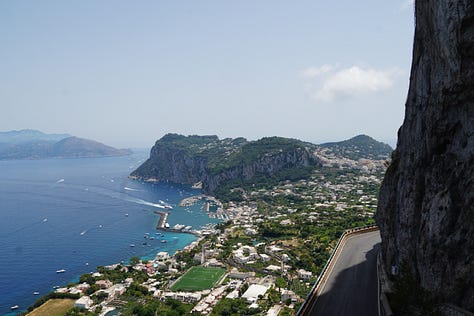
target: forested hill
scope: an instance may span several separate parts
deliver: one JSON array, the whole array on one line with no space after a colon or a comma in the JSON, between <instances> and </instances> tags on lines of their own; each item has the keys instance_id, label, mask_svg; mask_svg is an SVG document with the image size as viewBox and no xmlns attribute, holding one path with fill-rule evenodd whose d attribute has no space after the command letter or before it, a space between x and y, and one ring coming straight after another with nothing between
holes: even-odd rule
<instances>
[{"instance_id":1,"label":"forested hill","mask_svg":"<svg viewBox=\"0 0 474 316\"><path fill-rule=\"evenodd\" d=\"M243 138L232 139L228 138L220 140L217 136L185 136L174 134L167 134L155 143L151 151L150 157L145 163L132 173L131 177L149 180L161 180L187 184L202 183L202 188L205 193L214 194L221 190L258 183L276 181L293 178L306 178L313 168L319 164L318 158L311 152L311 145L298 140L278 137L271 137L263 138L257 141L248 141Z\"/></svg>"},{"instance_id":2,"label":"forested hill","mask_svg":"<svg viewBox=\"0 0 474 316\"><path fill-rule=\"evenodd\" d=\"M378 141L366 135L359 135L350 139L338 142L325 143L318 146L330 149L335 155L350 159L357 160L362 158L366 159L379 160L384 160L390 157L393 150L389 145Z\"/></svg>"},{"instance_id":3,"label":"forested hill","mask_svg":"<svg viewBox=\"0 0 474 316\"><path fill-rule=\"evenodd\" d=\"M190 184L200 183L204 193L220 196L235 188L240 188L270 185L287 180L308 179L315 168L320 168L323 160L326 166L331 161L340 166L352 159L362 158L376 160L387 159L391 152L390 146L378 142L367 136L359 136L343 142L317 145L294 139L279 137L266 137L256 141L249 141L243 138L230 138L220 139L216 136L186 136L175 134L167 134L157 141L151 150L150 158L129 176L133 178L149 181L169 181L177 183Z\"/></svg>"}]
</instances>

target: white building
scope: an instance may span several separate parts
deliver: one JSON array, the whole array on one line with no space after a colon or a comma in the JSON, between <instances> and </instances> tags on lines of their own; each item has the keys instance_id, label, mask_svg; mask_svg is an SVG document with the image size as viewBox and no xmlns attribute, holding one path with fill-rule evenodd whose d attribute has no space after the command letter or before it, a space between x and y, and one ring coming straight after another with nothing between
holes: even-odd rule
<instances>
[{"instance_id":1,"label":"white building","mask_svg":"<svg viewBox=\"0 0 474 316\"><path fill-rule=\"evenodd\" d=\"M259 296L263 296L267 292L268 288L262 285L256 284L252 284L242 296L242 298L244 298L250 303L255 303L259 297Z\"/></svg>"},{"instance_id":2,"label":"white building","mask_svg":"<svg viewBox=\"0 0 474 316\"><path fill-rule=\"evenodd\" d=\"M289 290L283 290L281 294L281 301L284 302L288 300L288 299L292 301L292 302L296 302L298 299L298 297L293 291Z\"/></svg>"},{"instance_id":3,"label":"white building","mask_svg":"<svg viewBox=\"0 0 474 316\"><path fill-rule=\"evenodd\" d=\"M259 255L262 262L266 262L271 260L271 257L266 254L261 254Z\"/></svg>"},{"instance_id":4,"label":"white building","mask_svg":"<svg viewBox=\"0 0 474 316\"><path fill-rule=\"evenodd\" d=\"M307 280L311 279L312 275L312 272L304 270L305 269L300 269L296 272L298 273L298 278L301 279Z\"/></svg>"},{"instance_id":5,"label":"white building","mask_svg":"<svg viewBox=\"0 0 474 316\"><path fill-rule=\"evenodd\" d=\"M91 307L93 304L93 300L88 296L83 296L81 297L75 301L74 306L75 307L87 309Z\"/></svg>"},{"instance_id":6,"label":"white building","mask_svg":"<svg viewBox=\"0 0 474 316\"><path fill-rule=\"evenodd\" d=\"M170 258L170 256L168 252L161 252L157 253L157 254L155 258L156 261L162 261L166 260Z\"/></svg>"}]
</instances>

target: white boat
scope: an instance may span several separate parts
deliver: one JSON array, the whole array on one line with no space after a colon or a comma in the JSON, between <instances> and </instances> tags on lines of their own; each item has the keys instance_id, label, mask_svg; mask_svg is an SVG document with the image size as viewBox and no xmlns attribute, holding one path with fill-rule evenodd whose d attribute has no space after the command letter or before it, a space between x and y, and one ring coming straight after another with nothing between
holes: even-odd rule
<instances>
[{"instance_id":1,"label":"white boat","mask_svg":"<svg viewBox=\"0 0 474 316\"><path fill-rule=\"evenodd\" d=\"M135 247L135 244L130 244L130 247Z\"/></svg>"},{"instance_id":2,"label":"white boat","mask_svg":"<svg viewBox=\"0 0 474 316\"><path fill-rule=\"evenodd\" d=\"M17 305L14 306L13 307L12 305L11 310L15 310L19 308L19 306Z\"/></svg>"},{"instance_id":3,"label":"white boat","mask_svg":"<svg viewBox=\"0 0 474 316\"><path fill-rule=\"evenodd\" d=\"M33 291L33 295L39 295L39 292L35 291L34 293Z\"/></svg>"},{"instance_id":4,"label":"white boat","mask_svg":"<svg viewBox=\"0 0 474 316\"><path fill-rule=\"evenodd\" d=\"M64 269L60 269L55 271L57 272L55 273L63 273L67 271Z\"/></svg>"}]
</instances>

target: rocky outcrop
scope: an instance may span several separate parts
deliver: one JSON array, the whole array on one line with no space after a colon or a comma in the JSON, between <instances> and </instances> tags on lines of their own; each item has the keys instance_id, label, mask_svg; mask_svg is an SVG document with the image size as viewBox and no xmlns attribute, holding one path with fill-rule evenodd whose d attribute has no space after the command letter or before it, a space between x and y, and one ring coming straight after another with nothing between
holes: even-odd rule
<instances>
[{"instance_id":1,"label":"rocky outcrop","mask_svg":"<svg viewBox=\"0 0 474 316\"><path fill-rule=\"evenodd\" d=\"M192 184L200 181L206 173L206 168L208 161L207 157L196 156L190 153L186 149L171 147L161 143L158 141L152 148L150 154L150 158L136 170L131 173L131 177L135 177L147 180L162 180L186 184Z\"/></svg>"},{"instance_id":2,"label":"rocky outcrop","mask_svg":"<svg viewBox=\"0 0 474 316\"><path fill-rule=\"evenodd\" d=\"M301 167L307 167L315 165L316 159L309 151L303 148L295 148L294 150L283 152L279 152L262 156L251 162L245 164L244 162L237 166L226 169L216 174L205 174L202 180L202 188L204 193L212 193L221 185L225 184L230 181L237 180L240 182L245 182L250 180L258 174L267 177L273 177L282 170Z\"/></svg>"},{"instance_id":3,"label":"rocky outcrop","mask_svg":"<svg viewBox=\"0 0 474 316\"><path fill-rule=\"evenodd\" d=\"M207 194L214 194L219 187L225 187L229 189L247 184L251 181L257 182L266 179L285 180L285 171L291 173L301 172L301 169L314 167L319 164L319 160L305 147L310 145L297 140L277 137L264 138L258 141L248 142L243 138L219 140L216 136L186 136L171 134L167 134L155 143L151 151L149 159L130 175L133 178L155 181L168 181L186 184L202 183L202 191Z\"/></svg>"},{"instance_id":4,"label":"rocky outcrop","mask_svg":"<svg viewBox=\"0 0 474 316\"><path fill-rule=\"evenodd\" d=\"M420 285L432 293L438 302L449 302L469 310L474 311L474 127L474 5L472 1L416 1L416 25L412 68L404 122L399 131L398 142L380 192L377 220L382 235L382 258L388 272L406 262Z\"/></svg>"}]
</instances>

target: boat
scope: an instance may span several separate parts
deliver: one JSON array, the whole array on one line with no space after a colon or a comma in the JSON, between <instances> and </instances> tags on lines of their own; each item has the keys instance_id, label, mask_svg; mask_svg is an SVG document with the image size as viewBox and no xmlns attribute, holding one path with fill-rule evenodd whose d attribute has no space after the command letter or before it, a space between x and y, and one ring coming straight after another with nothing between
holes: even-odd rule
<instances>
[{"instance_id":1,"label":"boat","mask_svg":"<svg viewBox=\"0 0 474 316\"><path fill-rule=\"evenodd\" d=\"M130 244L130 247L135 247L135 244Z\"/></svg>"},{"instance_id":2,"label":"boat","mask_svg":"<svg viewBox=\"0 0 474 316\"><path fill-rule=\"evenodd\" d=\"M127 213L124 215L127 217L130 215Z\"/></svg>"},{"instance_id":3,"label":"boat","mask_svg":"<svg viewBox=\"0 0 474 316\"><path fill-rule=\"evenodd\" d=\"M166 243L168 241L164 240L161 240L161 243Z\"/></svg>"},{"instance_id":4,"label":"boat","mask_svg":"<svg viewBox=\"0 0 474 316\"><path fill-rule=\"evenodd\" d=\"M58 285L56 285L52 287L54 288L52 289L57 289L61 286Z\"/></svg>"},{"instance_id":5,"label":"boat","mask_svg":"<svg viewBox=\"0 0 474 316\"><path fill-rule=\"evenodd\" d=\"M67 271L64 269L60 269L55 271L57 272L55 273L63 273Z\"/></svg>"},{"instance_id":6,"label":"boat","mask_svg":"<svg viewBox=\"0 0 474 316\"><path fill-rule=\"evenodd\" d=\"M19 306L17 305L15 305L10 308L11 310L15 310L19 308Z\"/></svg>"},{"instance_id":7,"label":"boat","mask_svg":"<svg viewBox=\"0 0 474 316\"><path fill-rule=\"evenodd\" d=\"M39 295L39 292L35 291L34 293L33 291L33 295Z\"/></svg>"}]
</instances>

